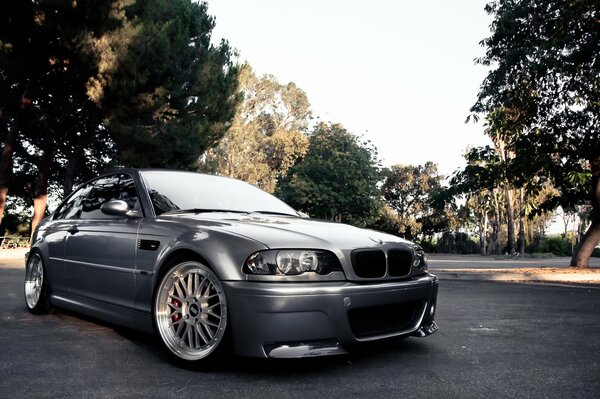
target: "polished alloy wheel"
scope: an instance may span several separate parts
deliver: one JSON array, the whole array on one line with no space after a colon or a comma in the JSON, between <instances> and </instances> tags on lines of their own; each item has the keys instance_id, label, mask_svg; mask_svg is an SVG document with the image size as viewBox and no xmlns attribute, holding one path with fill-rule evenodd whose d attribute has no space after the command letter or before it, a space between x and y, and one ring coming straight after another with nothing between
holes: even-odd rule
<instances>
[{"instance_id":1,"label":"polished alloy wheel","mask_svg":"<svg viewBox=\"0 0 600 399\"><path fill-rule=\"evenodd\" d=\"M29 309L33 309L38 305L42 292L44 280L44 272L42 260L38 254L32 254L29 258L26 268L25 287L25 292L26 302Z\"/></svg>"},{"instance_id":2,"label":"polished alloy wheel","mask_svg":"<svg viewBox=\"0 0 600 399\"><path fill-rule=\"evenodd\" d=\"M155 302L155 319L161 338L169 350L181 359L190 360L198 360L206 357L215 351L220 342L223 338L227 322L227 311L226 298L219 280L211 270L202 264L194 262L185 262L174 267L163 277L158 289Z\"/></svg>"}]
</instances>

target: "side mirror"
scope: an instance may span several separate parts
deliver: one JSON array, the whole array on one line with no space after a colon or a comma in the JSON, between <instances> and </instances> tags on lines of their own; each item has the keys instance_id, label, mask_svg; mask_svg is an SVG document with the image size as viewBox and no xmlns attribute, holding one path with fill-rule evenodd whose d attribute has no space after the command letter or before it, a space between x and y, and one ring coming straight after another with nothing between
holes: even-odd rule
<instances>
[{"instance_id":1,"label":"side mirror","mask_svg":"<svg viewBox=\"0 0 600 399\"><path fill-rule=\"evenodd\" d=\"M125 201L121 200L112 200L103 204L100 208L101 212L105 214L115 216L138 217L140 216L138 211L130 210L128 205Z\"/></svg>"}]
</instances>

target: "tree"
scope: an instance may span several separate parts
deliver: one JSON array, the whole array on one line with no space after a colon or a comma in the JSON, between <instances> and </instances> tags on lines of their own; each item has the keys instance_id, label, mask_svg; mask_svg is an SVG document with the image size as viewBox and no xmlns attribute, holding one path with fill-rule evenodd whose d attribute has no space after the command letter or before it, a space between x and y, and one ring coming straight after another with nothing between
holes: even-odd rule
<instances>
[{"instance_id":1,"label":"tree","mask_svg":"<svg viewBox=\"0 0 600 399\"><path fill-rule=\"evenodd\" d=\"M428 162L423 165L393 165L381 188L382 195L387 204L397 213L399 222L399 230L398 234L412 240L422 233L424 224L429 235L437 231L444 230L447 219L442 213L436 213L436 209L431 206L432 196L441 189L443 176L438 174L436 163Z\"/></svg>"},{"instance_id":2,"label":"tree","mask_svg":"<svg viewBox=\"0 0 600 399\"><path fill-rule=\"evenodd\" d=\"M0 219L2 214L8 188L23 186L24 181L10 181L16 166L19 177L25 172L34 174L34 213L32 229L44 215L49 185L61 182L67 195L75 182L96 174L108 165L174 167L193 170L200 153L224 134L237 102L237 68L230 60L231 52L226 42L215 47L209 43L215 20L207 14L207 6L187 0L97 0L86 2L72 2L57 0L24 1L9 0L2 11L0 33L0 131L3 142L2 160L0 164Z\"/></svg>"},{"instance_id":3,"label":"tree","mask_svg":"<svg viewBox=\"0 0 600 399\"><path fill-rule=\"evenodd\" d=\"M112 37L95 43L98 50L101 67L95 77L88 82L88 93L91 99L107 110L106 121L115 141L120 163L127 166L144 167L165 167L190 170L196 168L199 155L223 137L233 117L239 97L237 93L238 68L231 60L231 50L225 40L215 47L209 43L215 23L214 18L207 13L207 4L184 0L138 0L124 10L125 21L124 28Z\"/></svg>"},{"instance_id":4,"label":"tree","mask_svg":"<svg viewBox=\"0 0 600 399\"><path fill-rule=\"evenodd\" d=\"M481 42L486 48L486 54L477 62L493 67L482 84L476 104L471 108L475 115L491 115L492 130L501 136L506 145L514 154L509 166L517 186L524 186L531 191L550 181L559 193L544 204L547 209L560 205L567 208L590 202L593 208L590 226L572 258L571 266L587 267L589 258L595 246L600 240L600 93L598 87L600 64L597 57L600 52L600 10L596 0L576 0L569 2L557 0L498 0L488 4L485 9L493 18L491 36Z\"/></svg>"},{"instance_id":5,"label":"tree","mask_svg":"<svg viewBox=\"0 0 600 399\"><path fill-rule=\"evenodd\" d=\"M310 136L308 154L299 162L290 168L287 174L278 184L276 195L292 206L315 217L334 220L364 226L375 218L379 207L379 191L376 184L382 179L375 149L367 143L363 143L338 124L319 123Z\"/></svg>"},{"instance_id":6,"label":"tree","mask_svg":"<svg viewBox=\"0 0 600 399\"><path fill-rule=\"evenodd\" d=\"M79 139L96 135L100 121L92 122L95 107L86 97L86 82L96 69L94 54L86 45L92 38L105 35L118 26L113 13L125 5L120 1L101 1L78 3L53 0L29 1L10 1L4 4L0 35L0 125L4 145L0 171L1 215L8 190L15 163L21 171L29 170L36 175L33 185L34 210L32 229L41 220L45 211L49 183L56 168L65 164L59 161L71 145L91 158L97 153ZM98 145L102 149L110 148L105 145ZM17 186L24 182L15 182Z\"/></svg>"},{"instance_id":7,"label":"tree","mask_svg":"<svg viewBox=\"0 0 600 399\"><path fill-rule=\"evenodd\" d=\"M274 192L277 180L286 174L288 169L307 153L308 145L307 128L311 116L310 107L306 94L293 83L282 85L272 76L268 75L257 77L249 65L245 64L241 67L239 77L239 88L244 98L238 106L231 127L219 143L204 154L200 168L202 170L240 179L259 186L266 191Z\"/></svg>"},{"instance_id":8,"label":"tree","mask_svg":"<svg viewBox=\"0 0 600 399\"><path fill-rule=\"evenodd\" d=\"M538 187L535 179L525 184L519 181L511 182L517 178L511 169L513 157L498 154L503 148L496 144L493 148L489 146L469 149L465 155L467 164L465 168L456 172L452 177L449 187L443 190L440 196L444 202L453 203L456 198L463 198L477 223L476 230L480 239L480 251L482 255L500 254L504 249L508 252L515 248L514 243L515 219L518 219L518 251L524 253L528 243L532 245L535 235L543 231L547 223L550 213L539 206L556 192L547 182ZM535 190L526 189L535 184ZM512 184L521 185L517 189Z\"/></svg>"}]
</instances>

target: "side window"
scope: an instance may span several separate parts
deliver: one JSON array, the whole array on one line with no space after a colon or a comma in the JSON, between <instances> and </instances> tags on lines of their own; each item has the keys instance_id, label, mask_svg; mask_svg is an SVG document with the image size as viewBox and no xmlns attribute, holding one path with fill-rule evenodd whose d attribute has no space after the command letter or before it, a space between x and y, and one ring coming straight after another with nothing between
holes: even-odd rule
<instances>
[{"instance_id":1,"label":"side window","mask_svg":"<svg viewBox=\"0 0 600 399\"><path fill-rule=\"evenodd\" d=\"M78 189L76 193L55 213L55 219L65 219L114 218L114 216L104 214L100 209L101 205L110 200L117 199L125 201L131 210L141 210L135 185L132 176L125 174L116 174L98 179Z\"/></svg>"},{"instance_id":2,"label":"side window","mask_svg":"<svg viewBox=\"0 0 600 399\"><path fill-rule=\"evenodd\" d=\"M54 219L80 219L83 203L92 188L92 184L88 184L76 190L76 193L71 196L67 202L63 204L61 208L56 211Z\"/></svg>"},{"instance_id":3,"label":"side window","mask_svg":"<svg viewBox=\"0 0 600 399\"><path fill-rule=\"evenodd\" d=\"M108 201L117 199L125 201L128 205L130 209L139 209L138 197L134 182L132 177L126 174L117 174L101 178L93 182L91 189L83 203L81 215L82 219L97 218L114 218L114 216L104 214L100 209L101 205Z\"/></svg>"},{"instance_id":4,"label":"side window","mask_svg":"<svg viewBox=\"0 0 600 399\"><path fill-rule=\"evenodd\" d=\"M138 196L135 184L133 179L131 176L123 174L120 179L120 190L118 199L124 200L128 205L130 210L142 210L138 200Z\"/></svg>"}]
</instances>

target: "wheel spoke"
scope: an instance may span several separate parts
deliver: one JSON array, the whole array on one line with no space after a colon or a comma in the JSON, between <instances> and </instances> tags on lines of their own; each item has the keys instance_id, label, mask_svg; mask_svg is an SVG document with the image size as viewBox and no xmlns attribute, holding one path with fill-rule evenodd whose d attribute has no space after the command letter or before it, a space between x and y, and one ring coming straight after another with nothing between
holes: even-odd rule
<instances>
[{"instance_id":1,"label":"wheel spoke","mask_svg":"<svg viewBox=\"0 0 600 399\"><path fill-rule=\"evenodd\" d=\"M195 343L194 341L195 335L193 327L191 325L187 325L186 328L187 335L189 347L191 348L195 348Z\"/></svg>"},{"instance_id":2,"label":"wheel spoke","mask_svg":"<svg viewBox=\"0 0 600 399\"><path fill-rule=\"evenodd\" d=\"M193 291L191 292L191 296L195 297L200 283L200 275L196 273L193 274L194 278Z\"/></svg>"},{"instance_id":3,"label":"wheel spoke","mask_svg":"<svg viewBox=\"0 0 600 399\"><path fill-rule=\"evenodd\" d=\"M185 279L185 276L181 277L180 276L179 283L180 287L184 297L188 297L187 286Z\"/></svg>"},{"instance_id":4,"label":"wheel spoke","mask_svg":"<svg viewBox=\"0 0 600 399\"><path fill-rule=\"evenodd\" d=\"M212 286L213 285L209 283L206 287L204 293L201 295L206 298L207 298L209 293L210 293L210 290Z\"/></svg>"},{"instance_id":5,"label":"wheel spoke","mask_svg":"<svg viewBox=\"0 0 600 399\"><path fill-rule=\"evenodd\" d=\"M182 334L181 334L184 329L185 323L180 323L177 327L176 332L176 336L178 337L182 337Z\"/></svg>"},{"instance_id":6,"label":"wheel spoke","mask_svg":"<svg viewBox=\"0 0 600 399\"><path fill-rule=\"evenodd\" d=\"M170 325L172 327L176 326L182 323L183 321L181 318L180 320L174 321L171 322Z\"/></svg>"},{"instance_id":7,"label":"wheel spoke","mask_svg":"<svg viewBox=\"0 0 600 399\"><path fill-rule=\"evenodd\" d=\"M203 322L205 325L209 325L214 327L217 328L219 327L219 325L214 323L207 319L204 319Z\"/></svg>"},{"instance_id":8,"label":"wheel spoke","mask_svg":"<svg viewBox=\"0 0 600 399\"><path fill-rule=\"evenodd\" d=\"M187 277L187 296L189 297L193 295L193 291L194 275L192 274L188 274Z\"/></svg>"},{"instance_id":9,"label":"wheel spoke","mask_svg":"<svg viewBox=\"0 0 600 399\"><path fill-rule=\"evenodd\" d=\"M195 329L198 334L202 340L203 340L205 345L209 343L210 339L206 336L202 328L200 323L196 324L195 325Z\"/></svg>"},{"instance_id":10,"label":"wheel spoke","mask_svg":"<svg viewBox=\"0 0 600 399\"><path fill-rule=\"evenodd\" d=\"M177 293L180 298L185 298L186 296L184 292L182 290L179 283L180 283L181 280L175 282L174 287Z\"/></svg>"},{"instance_id":11,"label":"wheel spoke","mask_svg":"<svg viewBox=\"0 0 600 399\"><path fill-rule=\"evenodd\" d=\"M194 297L198 298L198 297L202 296L202 290L206 282L206 278L202 278L202 279L198 285L197 284L196 288L194 292Z\"/></svg>"},{"instance_id":12,"label":"wheel spoke","mask_svg":"<svg viewBox=\"0 0 600 399\"><path fill-rule=\"evenodd\" d=\"M184 301L183 300L180 296L173 294L169 294L169 298L171 299L175 299L179 301L180 302Z\"/></svg>"},{"instance_id":13,"label":"wheel spoke","mask_svg":"<svg viewBox=\"0 0 600 399\"><path fill-rule=\"evenodd\" d=\"M211 340L213 339L214 334L208 325L205 322L201 324L203 326L205 330L208 334Z\"/></svg>"}]
</instances>

